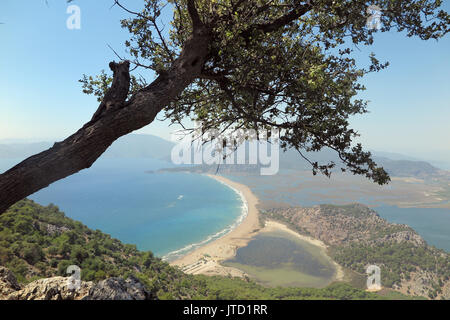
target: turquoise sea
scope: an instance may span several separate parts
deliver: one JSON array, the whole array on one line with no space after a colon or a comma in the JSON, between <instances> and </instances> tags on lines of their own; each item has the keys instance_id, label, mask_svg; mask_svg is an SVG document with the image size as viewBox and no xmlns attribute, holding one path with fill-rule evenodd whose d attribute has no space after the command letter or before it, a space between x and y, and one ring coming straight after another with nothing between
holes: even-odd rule
<instances>
[{"instance_id":1,"label":"turquoise sea","mask_svg":"<svg viewBox=\"0 0 450 320\"><path fill-rule=\"evenodd\" d=\"M222 183L203 175L183 173L155 173L157 169L170 167L170 163L152 159L99 159L92 167L53 184L29 197L38 203L44 205L54 203L69 217L82 222L92 229L98 229L126 243L136 244L139 249L152 251L155 255L172 260L206 242L221 236L231 229L244 212L243 203L239 194ZM15 164L17 160L8 159L0 161L0 173Z\"/></svg>"}]
</instances>

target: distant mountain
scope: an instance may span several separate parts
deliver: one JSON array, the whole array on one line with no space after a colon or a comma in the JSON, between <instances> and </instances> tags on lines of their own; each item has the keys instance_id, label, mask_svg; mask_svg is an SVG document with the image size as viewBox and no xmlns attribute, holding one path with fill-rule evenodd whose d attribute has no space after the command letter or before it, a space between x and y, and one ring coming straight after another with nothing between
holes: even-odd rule
<instances>
[{"instance_id":1,"label":"distant mountain","mask_svg":"<svg viewBox=\"0 0 450 320\"><path fill-rule=\"evenodd\" d=\"M408 177L425 178L439 176L443 173L442 170L425 161L407 160L407 156L391 153L376 152L373 157L374 160L378 165L383 167L391 176L402 177ZM300 156L297 152L290 150L285 153L280 155L280 167L289 169L298 168L310 168L310 165L304 160ZM331 161L335 162L338 168L344 166L342 162L334 151L330 150L324 150L317 153L305 153L305 155L313 161L317 161L320 163L326 163ZM381 154L385 154L387 156L378 156ZM387 155L394 157L392 158L388 157Z\"/></svg>"},{"instance_id":2,"label":"distant mountain","mask_svg":"<svg viewBox=\"0 0 450 320\"><path fill-rule=\"evenodd\" d=\"M156 136L144 134L130 134L120 138L114 142L102 156L105 158L151 158L165 160L170 160L170 156L174 143L158 137Z\"/></svg>"},{"instance_id":3,"label":"distant mountain","mask_svg":"<svg viewBox=\"0 0 450 320\"><path fill-rule=\"evenodd\" d=\"M38 142L36 143L16 143L0 144L0 158L8 159L17 158L26 158L49 148L53 145L49 142Z\"/></svg>"},{"instance_id":4,"label":"distant mountain","mask_svg":"<svg viewBox=\"0 0 450 320\"><path fill-rule=\"evenodd\" d=\"M170 161L171 151L175 144L171 142L153 135L141 134L129 134L118 139L112 145L102 156L104 158L150 158ZM375 152L374 160L380 165L384 167L391 176L402 177L431 178L440 176L445 172L425 161L407 160L414 159L400 154L380 152ZM25 158L42 151L52 146L52 142L41 142L37 143L22 143L0 144L0 158ZM284 152L280 152L280 169L307 170L311 169L310 164L302 158L297 151L291 149ZM305 152L304 155L314 162L327 163L331 161L335 162L337 167L343 167L342 163L335 152L329 149L325 149L319 152ZM220 168L221 173L253 173L260 172L260 165L221 165ZM217 165L202 165L200 166L189 166L189 171L202 172L215 172L217 169ZM248 160L248 147L246 147L246 157ZM180 168L173 170L184 170Z\"/></svg>"},{"instance_id":5,"label":"distant mountain","mask_svg":"<svg viewBox=\"0 0 450 320\"><path fill-rule=\"evenodd\" d=\"M371 153L376 157L380 157L387 158L393 160L399 160L418 161L422 161L422 159L420 159L402 154L398 153L388 152L380 151L376 151L372 150Z\"/></svg>"},{"instance_id":6,"label":"distant mountain","mask_svg":"<svg viewBox=\"0 0 450 320\"><path fill-rule=\"evenodd\" d=\"M152 135L138 134L130 134L120 138L112 144L110 148L101 156L105 158L149 158L169 160L172 147L173 147L174 143ZM43 151L49 148L53 145L53 142L41 142L37 143L14 143L0 144L0 158L6 159L17 158L24 159L30 156Z\"/></svg>"},{"instance_id":7,"label":"distant mountain","mask_svg":"<svg viewBox=\"0 0 450 320\"><path fill-rule=\"evenodd\" d=\"M400 177L412 177L424 179L439 177L445 175L450 176L450 173L442 170L424 161L402 160L396 160L375 155L374 159L378 165L382 166L391 176ZM217 171L222 174L259 174L261 169L261 165L232 165L222 164L218 167L217 163L214 165L201 165L172 168L168 171L183 171L213 173ZM303 159L297 151L290 149L285 152L279 151L280 158L279 165L280 169L289 170L311 170L311 166L307 161ZM313 162L317 161L321 165L332 161L337 165L335 170L345 166L334 151L325 149L319 152L306 152L302 153ZM246 159L248 159L248 148L246 148ZM394 156L397 154L391 154Z\"/></svg>"},{"instance_id":8,"label":"distant mountain","mask_svg":"<svg viewBox=\"0 0 450 320\"><path fill-rule=\"evenodd\" d=\"M441 175L443 171L435 167L429 163L424 161L395 160L393 160L383 157L375 157L375 161L380 165L383 166L388 173L393 176L402 177L411 177L424 178L433 177Z\"/></svg>"}]
</instances>

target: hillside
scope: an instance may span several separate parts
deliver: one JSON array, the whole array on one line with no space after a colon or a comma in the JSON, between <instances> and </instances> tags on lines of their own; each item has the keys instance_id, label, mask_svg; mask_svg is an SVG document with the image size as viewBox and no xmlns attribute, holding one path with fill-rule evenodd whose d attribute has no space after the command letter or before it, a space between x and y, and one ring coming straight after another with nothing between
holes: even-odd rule
<instances>
[{"instance_id":1,"label":"hillside","mask_svg":"<svg viewBox=\"0 0 450 320\"><path fill-rule=\"evenodd\" d=\"M56 287L61 291L62 276L66 276L66 266L73 264L80 266L82 270L81 276L86 290L94 288L90 295L95 296L95 291L106 287L110 295L120 288L126 291L127 286L139 286L140 292L144 292L139 283L145 285L145 294L139 295L159 299L381 299L381 296L358 289L344 283L335 283L324 289L302 288L266 288L251 281L226 277L213 277L188 275L153 256L151 252L141 252L133 245L123 244L98 230L91 230L82 224L67 217L54 205L44 207L29 200L22 200L0 216L0 266L7 267L0 270L0 297L23 298L37 298L34 293L39 292L41 297L53 297L49 291ZM72 295L65 295L62 291L56 298L77 299ZM17 285L8 270L17 278ZM2 283L2 273L6 281Z\"/></svg>"},{"instance_id":2,"label":"hillside","mask_svg":"<svg viewBox=\"0 0 450 320\"><path fill-rule=\"evenodd\" d=\"M329 252L333 259L341 265L359 274L364 274L367 266L373 264L380 266L382 277L382 285L406 294L441 299L450 299L450 255L444 251L430 246L409 226L389 223L368 207L358 204L344 206L322 205L310 208L292 208L274 209L264 212L263 217L282 221L299 232L321 240L329 246Z\"/></svg>"},{"instance_id":3,"label":"hillside","mask_svg":"<svg viewBox=\"0 0 450 320\"><path fill-rule=\"evenodd\" d=\"M58 276L66 276L67 265L78 265L82 270L81 276L84 281L98 281L108 277L127 276L133 274L144 274L153 281L151 291L157 294L159 290L170 293L176 291L179 297L192 294L189 288L185 291L181 288L174 289L180 273L170 267L159 259L154 257L151 252L139 252L134 245L125 245L98 230L91 230L79 222L69 219L53 205L43 207L30 200L23 200L12 207L6 212L0 216L0 264L11 270L15 275L20 283L28 283L39 278Z\"/></svg>"},{"instance_id":4,"label":"hillside","mask_svg":"<svg viewBox=\"0 0 450 320\"><path fill-rule=\"evenodd\" d=\"M445 171L439 169L427 162L423 161L399 160L393 160L383 157L375 157L375 161L386 169L389 174L393 176L400 177L412 177L426 179L432 177L437 177L445 175Z\"/></svg>"}]
</instances>

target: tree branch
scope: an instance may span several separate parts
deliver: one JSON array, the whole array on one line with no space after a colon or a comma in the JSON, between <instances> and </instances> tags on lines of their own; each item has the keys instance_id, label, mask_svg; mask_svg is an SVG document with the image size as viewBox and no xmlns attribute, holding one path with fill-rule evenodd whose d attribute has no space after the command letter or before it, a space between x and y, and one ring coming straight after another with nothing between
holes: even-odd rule
<instances>
[{"instance_id":1,"label":"tree branch","mask_svg":"<svg viewBox=\"0 0 450 320\"><path fill-rule=\"evenodd\" d=\"M250 27L242 32L241 35L243 38L248 39L254 31L261 31L264 33L269 33L275 31L297 19L305 14L312 8L312 4L308 0L307 3L299 6L293 9L288 13L270 22L262 24L255 24Z\"/></svg>"},{"instance_id":2,"label":"tree branch","mask_svg":"<svg viewBox=\"0 0 450 320\"><path fill-rule=\"evenodd\" d=\"M191 17L193 24L193 30L195 31L197 29L201 28L203 25L198 12L195 6L195 0L188 0L187 3L187 9L190 17Z\"/></svg>"},{"instance_id":3,"label":"tree branch","mask_svg":"<svg viewBox=\"0 0 450 320\"><path fill-rule=\"evenodd\" d=\"M55 144L52 148L30 157L4 173L0 175L0 213L2 213L13 204L58 180L90 167L103 152L118 138L151 123L159 112L177 98L180 93L199 75L208 54L208 45L210 41L210 33L200 30L192 35L185 45L179 57L174 62L168 72L161 75L152 83L139 91L119 109L115 108L108 112L102 114L99 118L87 123L75 133L63 141Z\"/></svg>"}]
</instances>

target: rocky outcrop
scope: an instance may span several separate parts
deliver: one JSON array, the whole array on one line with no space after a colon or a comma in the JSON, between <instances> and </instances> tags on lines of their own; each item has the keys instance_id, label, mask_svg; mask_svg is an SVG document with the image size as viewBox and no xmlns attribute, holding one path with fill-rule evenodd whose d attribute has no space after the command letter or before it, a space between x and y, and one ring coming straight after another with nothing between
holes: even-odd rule
<instances>
[{"instance_id":1,"label":"rocky outcrop","mask_svg":"<svg viewBox=\"0 0 450 320\"><path fill-rule=\"evenodd\" d=\"M45 223L41 223L41 229L43 229L50 235L59 235L70 230L70 229L64 226L58 226L51 224Z\"/></svg>"},{"instance_id":2,"label":"rocky outcrop","mask_svg":"<svg viewBox=\"0 0 450 320\"><path fill-rule=\"evenodd\" d=\"M53 277L49 278L36 280L30 283L23 288L10 294L7 298L9 300L79 300L87 296L93 284L92 282L81 282L80 288L75 290L69 288L68 278L64 277Z\"/></svg>"},{"instance_id":3,"label":"rocky outcrop","mask_svg":"<svg viewBox=\"0 0 450 320\"><path fill-rule=\"evenodd\" d=\"M86 300L152 300L156 299L156 296L146 289L144 285L140 281L134 277L131 276L125 280L121 278L111 278L101 281L91 288L88 295L82 299Z\"/></svg>"},{"instance_id":4,"label":"rocky outcrop","mask_svg":"<svg viewBox=\"0 0 450 320\"><path fill-rule=\"evenodd\" d=\"M15 276L14 275L11 271L4 267L0 266L0 299L4 300L5 299L12 293L16 291L21 289L21 288L17 281Z\"/></svg>"},{"instance_id":5,"label":"rocky outcrop","mask_svg":"<svg viewBox=\"0 0 450 320\"><path fill-rule=\"evenodd\" d=\"M156 299L156 295L147 290L143 284L136 278L131 276L125 280L121 278L111 278L95 283L82 281L78 289L70 289L69 284L68 277L55 277L36 280L23 287L19 285L13 273L6 268L0 266L0 300L151 300Z\"/></svg>"},{"instance_id":6,"label":"rocky outcrop","mask_svg":"<svg viewBox=\"0 0 450 320\"><path fill-rule=\"evenodd\" d=\"M423 238L416 233L412 231L402 231L387 235L377 241L382 243L388 241L393 241L397 243L407 242L417 247L421 247L426 246L426 243Z\"/></svg>"}]
</instances>

